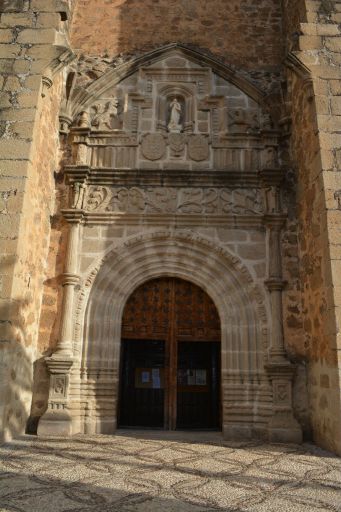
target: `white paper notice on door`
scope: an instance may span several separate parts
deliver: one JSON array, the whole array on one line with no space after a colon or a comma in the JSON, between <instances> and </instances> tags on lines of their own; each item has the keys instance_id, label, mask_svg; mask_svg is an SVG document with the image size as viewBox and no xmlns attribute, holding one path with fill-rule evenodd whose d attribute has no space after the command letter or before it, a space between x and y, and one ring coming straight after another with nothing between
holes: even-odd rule
<instances>
[{"instance_id":1,"label":"white paper notice on door","mask_svg":"<svg viewBox=\"0 0 341 512\"><path fill-rule=\"evenodd\" d=\"M204 369L197 369L196 372L196 385L203 386L205 386L207 383L206 370Z\"/></svg>"},{"instance_id":2,"label":"white paper notice on door","mask_svg":"<svg viewBox=\"0 0 341 512\"><path fill-rule=\"evenodd\" d=\"M150 382L150 372L148 371L142 371L141 376L141 382L142 384L146 384Z\"/></svg>"},{"instance_id":3,"label":"white paper notice on door","mask_svg":"<svg viewBox=\"0 0 341 512\"><path fill-rule=\"evenodd\" d=\"M152 385L153 389L159 389L161 388L160 371L158 368L156 369L152 369Z\"/></svg>"}]
</instances>

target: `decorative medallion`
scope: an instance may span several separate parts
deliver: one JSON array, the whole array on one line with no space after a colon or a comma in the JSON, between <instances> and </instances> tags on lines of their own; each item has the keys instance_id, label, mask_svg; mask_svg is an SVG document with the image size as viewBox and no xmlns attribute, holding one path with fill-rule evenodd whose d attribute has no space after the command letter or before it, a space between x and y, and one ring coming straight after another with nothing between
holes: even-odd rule
<instances>
[{"instance_id":1,"label":"decorative medallion","mask_svg":"<svg viewBox=\"0 0 341 512\"><path fill-rule=\"evenodd\" d=\"M159 133L154 133L152 134L147 134L144 138L142 142L141 147L142 153L145 158L152 161L160 159L164 156L166 148L166 143L165 143L163 135Z\"/></svg>"},{"instance_id":2,"label":"decorative medallion","mask_svg":"<svg viewBox=\"0 0 341 512\"><path fill-rule=\"evenodd\" d=\"M209 147L207 138L206 138L201 135L195 135L190 138L188 144L188 154L191 159L196 161L200 161L207 160L209 156Z\"/></svg>"},{"instance_id":3,"label":"decorative medallion","mask_svg":"<svg viewBox=\"0 0 341 512\"><path fill-rule=\"evenodd\" d=\"M185 148L186 138L187 137L183 134L179 133L170 133L168 136L168 140L171 151L174 156L181 156Z\"/></svg>"}]
</instances>

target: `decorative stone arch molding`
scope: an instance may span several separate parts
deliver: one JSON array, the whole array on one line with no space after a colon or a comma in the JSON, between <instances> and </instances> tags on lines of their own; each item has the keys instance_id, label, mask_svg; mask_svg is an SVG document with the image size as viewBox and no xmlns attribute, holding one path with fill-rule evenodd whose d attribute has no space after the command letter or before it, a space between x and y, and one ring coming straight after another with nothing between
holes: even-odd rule
<instances>
[{"instance_id":1,"label":"decorative stone arch molding","mask_svg":"<svg viewBox=\"0 0 341 512\"><path fill-rule=\"evenodd\" d=\"M80 421L87 432L113 432L116 427L116 412L121 334L121 322L124 306L131 293L142 283L157 277L168 276L176 277L191 281L206 291L216 304L221 319L222 351L223 428L226 435L230 437L241 431L248 437L266 430L270 415L266 406L272 391L264 370L268 341L268 319L265 305L266 299L255 283L250 273L240 260L225 249L210 240L191 232L158 231L130 238L123 244L109 250L103 259L94 265L83 282L75 312L75 353L80 369L81 381L88 384L81 389L81 402L97 404L92 412L88 411ZM108 395L110 395L111 411L107 411Z\"/></svg>"},{"instance_id":2,"label":"decorative stone arch molding","mask_svg":"<svg viewBox=\"0 0 341 512\"><path fill-rule=\"evenodd\" d=\"M268 301L242 262L223 247L208 239L189 231L166 230L153 232L132 237L112 248L95 264L81 281L73 317L73 365L69 379L69 391L65 395L63 414L50 412L41 422L39 433L58 432L68 422L68 433L113 433L116 428L116 419L121 331L121 322L124 306L131 293L142 283L157 277L170 276L189 280L206 291L216 304L221 320L222 344L222 382L223 428L226 437L238 437L267 436L271 413L272 390L266 370L270 324L266 306ZM53 361L55 370L57 363L60 359L56 356ZM60 388L60 376L58 382Z\"/></svg>"},{"instance_id":3,"label":"decorative stone arch molding","mask_svg":"<svg viewBox=\"0 0 341 512\"><path fill-rule=\"evenodd\" d=\"M98 264L94 265L84 282L76 309L74 338L75 342L75 352L82 353L81 362L82 367L89 368L100 360L113 365L118 360L122 312L127 299L136 288L145 281L162 276L173 276L191 281L206 291L214 301L220 314L223 340L223 366L229 374L238 380L251 379L258 379L264 370L264 360L265 350L268 344L268 321L266 309L266 299L255 283L248 270L239 259L224 248L201 236L191 232L158 231L130 238L121 245L110 250ZM233 335L238 337L232 340Z\"/></svg>"}]
</instances>

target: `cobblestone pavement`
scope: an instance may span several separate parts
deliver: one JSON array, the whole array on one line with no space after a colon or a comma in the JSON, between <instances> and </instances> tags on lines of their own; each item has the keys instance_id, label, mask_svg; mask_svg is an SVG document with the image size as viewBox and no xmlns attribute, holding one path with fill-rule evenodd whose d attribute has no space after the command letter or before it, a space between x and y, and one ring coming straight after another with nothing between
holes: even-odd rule
<instances>
[{"instance_id":1,"label":"cobblestone pavement","mask_svg":"<svg viewBox=\"0 0 341 512\"><path fill-rule=\"evenodd\" d=\"M78 436L71 438L37 438L29 436L0 447L0 511L47 512L183 512L224 511L273 512L302 511L306 512L341 511L341 459L310 445L265 445L258 442L226 443L218 433L188 433L136 432L122 431L114 436Z\"/></svg>"}]
</instances>

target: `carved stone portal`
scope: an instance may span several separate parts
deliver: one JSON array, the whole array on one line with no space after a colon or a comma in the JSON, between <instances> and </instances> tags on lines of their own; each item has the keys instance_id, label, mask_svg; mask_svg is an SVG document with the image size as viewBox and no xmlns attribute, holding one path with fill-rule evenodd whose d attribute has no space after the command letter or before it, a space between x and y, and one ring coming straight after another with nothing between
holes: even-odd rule
<instances>
[{"instance_id":1,"label":"carved stone portal","mask_svg":"<svg viewBox=\"0 0 341 512\"><path fill-rule=\"evenodd\" d=\"M70 136L73 146L72 161L66 170L71 199L63 214L70 224L69 245L63 279L63 300L61 325L56 354L46 360L50 373L49 409L40 422L39 433L114 433L116 426L120 368L121 326L123 308L134 289L148 280L166 275L192 281L209 295L216 306L221 320L222 429L226 437L266 436L275 441L300 441L300 428L294 417L291 394L294 368L287 359L284 348L282 308L281 230L285 221L281 192L281 172L278 155L278 134L268 113L263 111L264 96L221 64L211 61L204 55L195 59L174 48L130 68L129 76L111 69L76 97ZM194 316L188 320L201 324Z\"/></svg>"}]
</instances>

